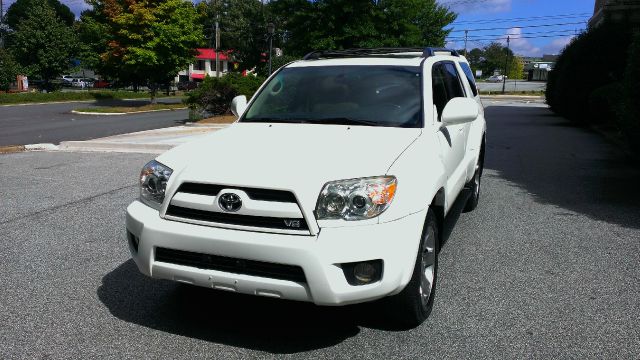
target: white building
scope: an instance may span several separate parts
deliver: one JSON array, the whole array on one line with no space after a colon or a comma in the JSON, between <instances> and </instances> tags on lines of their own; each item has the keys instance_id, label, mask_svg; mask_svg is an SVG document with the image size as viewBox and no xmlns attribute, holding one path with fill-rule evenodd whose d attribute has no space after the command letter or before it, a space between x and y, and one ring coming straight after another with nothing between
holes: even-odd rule
<instances>
[{"instance_id":1,"label":"white building","mask_svg":"<svg viewBox=\"0 0 640 360\"><path fill-rule=\"evenodd\" d=\"M175 79L176 83L180 82L195 81L202 81L207 75L211 77L216 77L216 70L215 66L216 60L216 54L214 49L200 48L196 57L196 61L190 65L188 69L179 72ZM229 56L224 52L218 52L218 60L220 64L220 76L224 75L225 73L229 71Z\"/></svg>"}]
</instances>

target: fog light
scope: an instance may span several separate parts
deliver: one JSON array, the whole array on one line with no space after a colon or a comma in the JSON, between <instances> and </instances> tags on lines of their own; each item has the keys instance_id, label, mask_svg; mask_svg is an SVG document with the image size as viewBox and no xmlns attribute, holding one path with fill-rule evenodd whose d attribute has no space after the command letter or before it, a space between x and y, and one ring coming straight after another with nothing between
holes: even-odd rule
<instances>
[{"instance_id":1,"label":"fog light","mask_svg":"<svg viewBox=\"0 0 640 360\"><path fill-rule=\"evenodd\" d=\"M354 268L354 276L359 282L364 283L370 283L374 278L376 274L376 270L374 266L370 263L358 263Z\"/></svg>"},{"instance_id":2,"label":"fog light","mask_svg":"<svg viewBox=\"0 0 640 360\"><path fill-rule=\"evenodd\" d=\"M353 286L357 286L371 284L381 280L383 273L383 261L379 259L375 260L372 260L360 262L344 263L340 265L343 271L345 277L348 283Z\"/></svg>"}]
</instances>

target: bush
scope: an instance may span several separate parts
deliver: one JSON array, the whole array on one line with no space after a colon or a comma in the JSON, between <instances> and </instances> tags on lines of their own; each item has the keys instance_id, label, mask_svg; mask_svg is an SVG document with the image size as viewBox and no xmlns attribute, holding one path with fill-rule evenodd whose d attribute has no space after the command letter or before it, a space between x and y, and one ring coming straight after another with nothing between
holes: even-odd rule
<instances>
[{"instance_id":1,"label":"bush","mask_svg":"<svg viewBox=\"0 0 640 360\"><path fill-rule=\"evenodd\" d=\"M622 132L628 140L631 150L640 156L640 35L636 35L634 40L629 49L629 54L626 71L622 85L622 94L620 104L618 108L618 116L619 126Z\"/></svg>"},{"instance_id":2,"label":"bush","mask_svg":"<svg viewBox=\"0 0 640 360\"><path fill-rule=\"evenodd\" d=\"M238 73L229 73L219 78L206 77L198 88L187 94L187 98L184 102L193 110L206 112L218 115L226 114L230 112L230 105L233 98L239 95L245 95L249 98L253 95L264 81L262 77L248 76L243 76Z\"/></svg>"},{"instance_id":3,"label":"bush","mask_svg":"<svg viewBox=\"0 0 640 360\"><path fill-rule=\"evenodd\" d=\"M631 27L624 24L605 23L598 27L590 29L586 32L580 35L566 47L558 59L554 69L550 74L547 86L546 97L547 102L553 111L573 121L581 123L596 123L610 120L602 117L603 111L591 112L593 108L600 109L607 100L594 92L599 89L617 82L621 82L623 78L627 60L626 52L631 41ZM596 101L591 105L590 101Z\"/></svg>"}]
</instances>

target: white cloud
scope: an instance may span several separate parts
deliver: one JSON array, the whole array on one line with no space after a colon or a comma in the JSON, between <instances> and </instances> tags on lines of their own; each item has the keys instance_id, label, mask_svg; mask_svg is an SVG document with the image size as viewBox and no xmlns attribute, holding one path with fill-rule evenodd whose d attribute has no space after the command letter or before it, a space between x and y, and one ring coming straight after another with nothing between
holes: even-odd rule
<instances>
[{"instance_id":1,"label":"white cloud","mask_svg":"<svg viewBox=\"0 0 640 360\"><path fill-rule=\"evenodd\" d=\"M521 28L510 28L505 34L504 39L500 40L500 41L505 47L507 44L506 36L510 36L510 47L513 52L518 55L529 56L541 56L541 49L533 44L527 39L522 37L526 37L526 33L524 36Z\"/></svg>"},{"instance_id":2,"label":"white cloud","mask_svg":"<svg viewBox=\"0 0 640 360\"><path fill-rule=\"evenodd\" d=\"M511 6L512 0L487 0L483 1L467 0L439 0L438 2L442 5L449 6L451 10L460 13L499 13L511 11Z\"/></svg>"},{"instance_id":3,"label":"white cloud","mask_svg":"<svg viewBox=\"0 0 640 360\"><path fill-rule=\"evenodd\" d=\"M542 48L544 54L559 54L572 40L572 39L576 36L572 35L553 40Z\"/></svg>"}]
</instances>

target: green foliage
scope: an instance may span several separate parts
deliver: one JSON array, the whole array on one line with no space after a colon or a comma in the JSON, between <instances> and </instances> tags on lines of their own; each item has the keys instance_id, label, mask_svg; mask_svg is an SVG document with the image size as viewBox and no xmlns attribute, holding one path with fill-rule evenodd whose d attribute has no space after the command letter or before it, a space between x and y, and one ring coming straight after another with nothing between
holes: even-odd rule
<instances>
[{"instance_id":1,"label":"green foliage","mask_svg":"<svg viewBox=\"0 0 640 360\"><path fill-rule=\"evenodd\" d=\"M456 15L443 6L437 4L435 0L382 0L374 2L367 0L321 0L310 2L303 0L274 0L269 3L269 8L280 35L278 45L283 47L287 55L302 55L313 50L377 47L407 47L442 46L450 30L443 29L456 19Z\"/></svg>"},{"instance_id":2,"label":"green foliage","mask_svg":"<svg viewBox=\"0 0 640 360\"><path fill-rule=\"evenodd\" d=\"M569 119L581 123L597 123L611 121L611 111L602 112L602 107L607 105L608 100L594 92L598 89L621 81L626 67L627 58L624 54L631 41L631 31L629 26L605 22L601 26L591 29L580 35L566 47L557 60L554 70L549 75L549 80L547 86L546 99L552 110ZM610 95L604 90L605 97Z\"/></svg>"},{"instance_id":3,"label":"green foliage","mask_svg":"<svg viewBox=\"0 0 640 360\"><path fill-rule=\"evenodd\" d=\"M276 71L283 66L294 61L302 59L300 57L284 55L283 56L275 57L275 55L272 59L272 72ZM268 61L262 64L260 69L259 74L266 77L268 74Z\"/></svg>"},{"instance_id":4,"label":"green foliage","mask_svg":"<svg viewBox=\"0 0 640 360\"><path fill-rule=\"evenodd\" d=\"M4 49L0 48L0 91L8 91L12 83L16 81L16 77L19 72L19 66L14 60L10 53Z\"/></svg>"},{"instance_id":5,"label":"green foliage","mask_svg":"<svg viewBox=\"0 0 640 360\"><path fill-rule=\"evenodd\" d=\"M497 71L504 74L504 71L508 55L510 62L509 71L507 75L510 78L521 78L522 69L514 59L515 57L513 52L505 46L497 42L493 42L481 49L476 48L469 51L467 57L473 70L482 70L483 76L491 76Z\"/></svg>"},{"instance_id":6,"label":"green foliage","mask_svg":"<svg viewBox=\"0 0 640 360\"><path fill-rule=\"evenodd\" d=\"M149 0L87 0L93 9L84 13L81 19L82 23L80 27L81 37L86 44L82 50L83 59L88 63L94 64L100 73L110 78L149 85L153 99L160 84L168 83L179 71L186 68L194 59L195 49L203 44L203 35L197 12L192 3L180 0L153 1Z\"/></svg>"},{"instance_id":7,"label":"green foliage","mask_svg":"<svg viewBox=\"0 0 640 360\"><path fill-rule=\"evenodd\" d=\"M215 46L215 22L218 18L221 35L221 49L233 49L235 60L242 62L244 68L251 68L259 63L261 50L264 48L265 40L266 24L265 13L263 7L259 1L253 0L235 0L233 1L211 1L206 8L206 12L202 15L203 23L209 42L208 46L212 48Z\"/></svg>"},{"instance_id":8,"label":"green foliage","mask_svg":"<svg viewBox=\"0 0 640 360\"><path fill-rule=\"evenodd\" d=\"M31 13L34 6L38 6L39 0L18 0L10 6L7 10L5 17L6 22L9 27L15 30L21 21L27 18L30 13ZM75 20L75 16L69 7L68 7L57 0L46 0L46 2L54 11L58 18L59 18L68 26L72 26ZM43 24L48 24L44 21L43 19Z\"/></svg>"},{"instance_id":9,"label":"green foliage","mask_svg":"<svg viewBox=\"0 0 640 360\"><path fill-rule=\"evenodd\" d=\"M61 92L39 93L35 92L23 93L8 93L4 94L0 93L0 104L15 104L36 103L49 102L68 101L91 100L129 99L136 98L148 98L148 94L125 91L80 91L78 92Z\"/></svg>"},{"instance_id":10,"label":"green foliage","mask_svg":"<svg viewBox=\"0 0 640 360\"><path fill-rule=\"evenodd\" d=\"M203 110L215 114L227 114L230 110L230 105L233 98L239 95L246 95L248 99L254 94L263 82L264 78L252 76L243 76L238 73L229 73L221 78L206 77L199 87L187 94L188 98L184 101L190 108L199 111Z\"/></svg>"},{"instance_id":11,"label":"green foliage","mask_svg":"<svg viewBox=\"0 0 640 360\"><path fill-rule=\"evenodd\" d=\"M49 5L48 0L31 0L31 7L25 18L20 21L11 37L11 50L16 61L21 64L25 73L31 77L36 77L44 80L44 87L48 89L51 80L58 76L69 68L70 60L76 49L77 40L73 31L56 14L53 8Z\"/></svg>"},{"instance_id":12,"label":"green foliage","mask_svg":"<svg viewBox=\"0 0 640 360\"><path fill-rule=\"evenodd\" d=\"M522 58L516 55L517 56L511 56L508 61L509 63L507 75L509 79L526 79L524 71L524 62Z\"/></svg>"}]
</instances>

